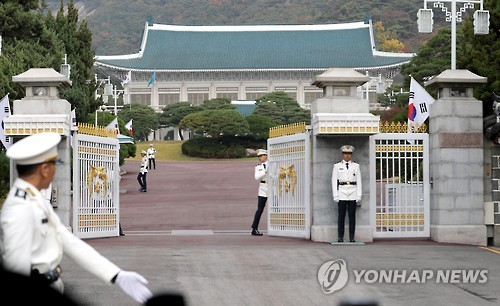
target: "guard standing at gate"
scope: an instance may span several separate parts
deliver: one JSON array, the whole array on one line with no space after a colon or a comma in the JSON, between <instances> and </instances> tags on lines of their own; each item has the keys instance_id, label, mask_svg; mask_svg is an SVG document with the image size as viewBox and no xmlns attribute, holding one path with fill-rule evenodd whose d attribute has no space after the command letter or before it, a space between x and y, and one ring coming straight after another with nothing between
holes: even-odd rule
<instances>
[{"instance_id":1,"label":"guard standing at gate","mask_svg":"<svg viewBox=\"0 0 500 306\"><path fill-rule=\"evenodd\" d=\"M362 193L362 185L361 174L359 164L352 161L352 155L354 151L354 147L350 145L345 145L341 147L342 157L342 161L334 164L332 175L332 192L334 202L338 202L338 242L343 242L344 236L345 219L346 211L347 209L349 220L349 236L350 242L355 242L356 209L357 203L361 201Z\"/></svg>"},{"instance_id":2,"label":"guard standing at gate","mask_svg":"<svg viewBox=\"0 0 500 306\"><path fill-rule=\"evenodd\" d=\"M156 150L153 146L153 144L150 144L150 146L147 151L147 155L149 162L149 169L154 169L156 168L155 163L155 156Z\"/></svg>"},{"instance_id":3,"label":"guard standing at gate","mask_svg":"<svg viewBox=\"0 0 500 306\"><path fill-rule=\"evenodd\" d=\"M51 205L42 197L40 190L46 189L53 180L56 169L56 163L60 162L58 158L57 146L62 138L58 133L41 133L29 136L14 143L7 151L6 155L15 162L18 175L2 207L0 219L1 228L3 233L2 241L3 245L2 252L3 266L8 271L29 277L62 293L64 292L64 286L60 277L62 272L60 264L65 254L77 264L103 281L110 284L115 283L127 294L139 303L143 303L153 296L147 286L147 280L137 272L124 271L99 253L89 245L71 233L61 221ZM49 304L51 301L43 301Z\"/></svg>"},{"instance_id":4,"label":"guard standing at gate","mask_svg":"<svg viewBox=\"0 0 500 306\"><path fill-rule=\"evenodd\" d=\"M258 202L257 209L255 213L251 228L252 228L251 235L257 236L261 236L263 235L258 229L259 224L261 216L263 212L267 201L268 177L268 170L267 151L263 149L259 149L257 152L257 156L260 163L255 166L254 173L254 178L259 181L258 196Z\"/></svg>"}]
</instances>

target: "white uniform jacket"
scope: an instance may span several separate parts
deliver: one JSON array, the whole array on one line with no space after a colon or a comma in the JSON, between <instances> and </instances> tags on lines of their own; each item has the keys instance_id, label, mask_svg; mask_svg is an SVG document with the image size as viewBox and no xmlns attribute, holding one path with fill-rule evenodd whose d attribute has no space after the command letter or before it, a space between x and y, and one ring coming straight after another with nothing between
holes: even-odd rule
<instances>
[{"instance_id":1,"label":"white uniform jacket","mask_svg":"<svg viewBox=\"0 0 500 306\"><path fill-rule=\"evenodd\" d=\"M268 177L267 172L268 162L266 161L265 163L256 165L255 168L254 174L255 180L259 181L259 183L258 196L265 197L267 197L268 183L267 185Z\"/></svg>"},{"instance_id":2,"label":"white uniform jacket","mask_svg":"<svg viewBox=\"0 0 500 306\"><path fill-rule=\"evenodd\" d=\"M148 171L148 158L149 157L145 156L143 157L142 157L141 161L140 172L143 173L147 173Z\"/></svg>"},{"instance_id":3,"label":"white uniform jacket","mask_svg":"<svg viewBox=\"0 0 500 306\"><path fill-rule=\"evenodd\" d=\"M343 159L341 162L334 164L332 174L332 189L333 197L334 201L343 200L356 200L357 202L361 201L362 193L362 182L360 169L358 164L349 160L349 168L346 167L346 163Z\"/></svg>"},{"instance_id":4,"label":"white uniform jacket","mask_svg":"<svg viewBox=\"0 0 500 306\"><path fill-rule=\"evenodd\" d=\"M147 152L147 156L150 160L151 159L155 158L156 149L154 148L148 148Z\"/></svg>"},{"instance_id":5,"label":"white uniform jacket","mask_svg":"<svg viewBox=\"0 0 500 306\"><path fill-rule=\"evenodd\" d=\"M111 280L121 269L100 254L92 247L71 233L61 221L49 202L45 200L34 186L18 177L14 183L3 205L0 220L3 232L3 265L8 270L23 275L29 276L32 269L37 268L40 273L45 273L56 268L60 263L64 254L84 269L93 274L102 280L111 284Z\"/></svg>"}]
</instances>

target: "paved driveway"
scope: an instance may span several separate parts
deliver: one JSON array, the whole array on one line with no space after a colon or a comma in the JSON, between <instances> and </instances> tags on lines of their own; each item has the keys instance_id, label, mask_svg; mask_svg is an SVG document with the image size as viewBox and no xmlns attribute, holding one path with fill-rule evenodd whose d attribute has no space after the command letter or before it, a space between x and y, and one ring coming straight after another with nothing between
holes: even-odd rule
<instances>
[{"instance_id":1,"label":"paved driveway","mask_svg":"<svg viewBox=\"0 0 500 306\"><path fill-rule=\"evenodd\" d=\"M178 293L183 295L188 306L203 305L339 305L349 299L354 299L353 306L372 300L379 305L498 305L500 301L500 250L463 245L440 244L430 241L413 240L379 241L363 245L339 246L300 239L250 235L250 226L257 203L257 183L253 178L254 162L189 162L181 163L157 162L157 170L150 170L148 177L148 193L140 193L137 177L138 162L126 160L121 185L121 225L127 236L85 240L123 269L140 272L149 280L150 287L155 294ZM68 293L84 305L137 305L115 286L108 286L66 259L63 263L63 276ZM343 260L346 264L339 270L326 262ZM265 232L267 220L263 215L260 228ZM324 293L341 286L343 280L345 285L333 293ZM320 273L321 285L317 274L321 268L324 273ZM464 275L470 278L465 282Z\"/></svg>"}]
</instances>

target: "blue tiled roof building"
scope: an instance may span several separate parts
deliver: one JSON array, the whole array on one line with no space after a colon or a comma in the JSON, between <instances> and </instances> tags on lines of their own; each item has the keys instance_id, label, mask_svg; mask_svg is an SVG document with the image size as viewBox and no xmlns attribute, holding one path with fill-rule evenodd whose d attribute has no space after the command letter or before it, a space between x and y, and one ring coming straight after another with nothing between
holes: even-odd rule
<instances>
[{"instance_id":1,"label":"blue tiled roof building","mask_svg":"<svg viewBox=\"0 0 500 306\"><path fill-rule=\"evenodd\" d=\"M166 105L181 101L188 101L194 104L200 104L204 100L220 97L226 97L232 100L254 100L267 93L275 91L284 91L298 101L301 106L306 107L313 101L322 96L322 90L311 84L313 78L330 68L351 68L374 77L374 86L389 86L394 75L399 73L400 66L412 58L414 54L404 53L391 53L376 51L372 21L337 24L292 25L241 25L205 26L169 25L146 22L142 42L138 53L124 55L96 56L95 61L96 65L108 67L125 76L130 72L130 81L123 87L130 103L141 103L160 110ZM149 81L154 72L154 83Z\"/></svg>"}]
</instances>

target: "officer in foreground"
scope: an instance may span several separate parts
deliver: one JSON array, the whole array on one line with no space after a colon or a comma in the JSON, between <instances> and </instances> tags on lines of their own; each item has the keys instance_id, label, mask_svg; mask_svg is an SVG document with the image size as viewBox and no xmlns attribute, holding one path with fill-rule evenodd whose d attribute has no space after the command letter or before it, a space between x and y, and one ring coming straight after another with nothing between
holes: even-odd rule
<instances>
[{"instance_id":1,"label":"officer in foreground","mask_svg":"<svg viewBox=\"0 0 500 306\"><path fill-rule=\"evenodd\" d=\"M342 156L342 160L334 165L332 173L332 190L334 202L338 202L338 242L344 242L344 232L346 211L347 209L349 220L349 236L350 242L355 242L355 234L356 212L357 203L361 201L362 194L361 175L359 164L352 161L352 155L354 151L354 147L350 145L345 145L341 147Z\"/></svg>"},{"instance_id":2,"label":"officer in foreground","mask_svg":"<svg viewBox=\"0 0 500 306\"><path fill-rule=\"evenodd\" d=\"M60 220L50 204L41 197L40 190L47 188L52 181L55 173L58 160L57 146L61 139L61 135L54 133L42 133L29 136L13 144L7 152L7 156L15 162L17 171L19 176L15 181L4 203L1 211L0 222L3 233L3 266L8 271L30 277L53 288L62 294L65 290L61 277L61 269L60 265L63 255L67 255L74 262L106 283L111 284L115 283L127 294L139 303L144 303L153 295L147 287L147 280L138 273L123 270L111 262L82 240L72 234Z\"/></svg>"}]
</instances>

